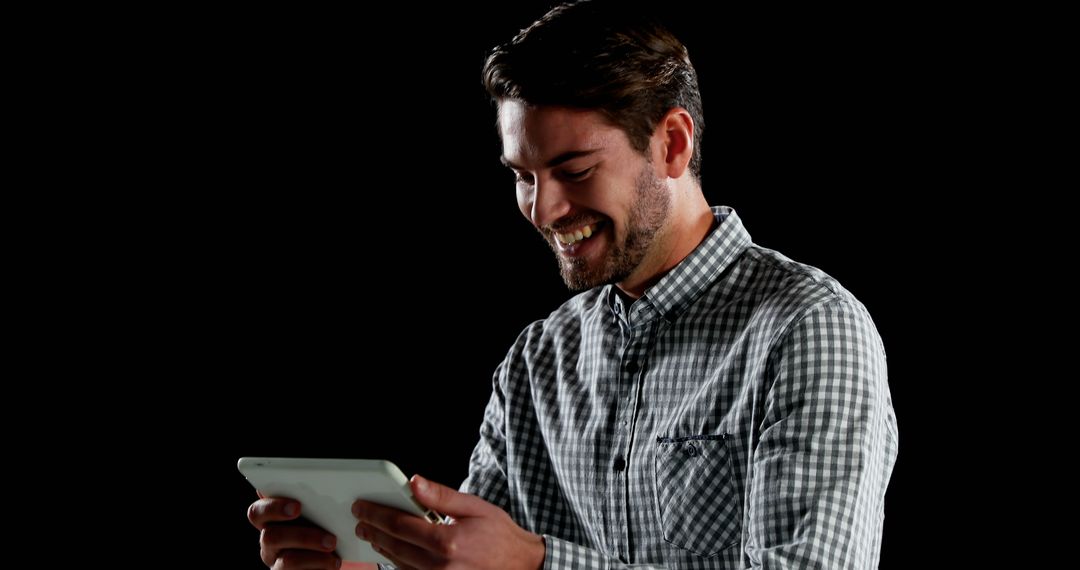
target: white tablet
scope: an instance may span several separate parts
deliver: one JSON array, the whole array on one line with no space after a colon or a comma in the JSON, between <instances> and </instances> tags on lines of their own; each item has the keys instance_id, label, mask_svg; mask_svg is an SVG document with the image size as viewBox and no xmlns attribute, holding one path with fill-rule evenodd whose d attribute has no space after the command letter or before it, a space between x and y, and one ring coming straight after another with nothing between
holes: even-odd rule
<instances>
[{"instance_id":1,"label":"white tablet","mask_svg":"<svg viewBox=\"0 0 1080 570\"><path fill-rule=\"evenodd\" d=\"M337 537L337 554L345 561L391 563L354 533L358 520L351 514L354 500L361 499L393 507L416 515L436 524L441 524L445 521L438 513L422 507L413 497L406 477L396 465L384 460L319 459L292 458L243 457L238 460L238 469L257 490L267 497L279 497L295 499L301 503L301 515Z\"/></svg>"}]
</instances>

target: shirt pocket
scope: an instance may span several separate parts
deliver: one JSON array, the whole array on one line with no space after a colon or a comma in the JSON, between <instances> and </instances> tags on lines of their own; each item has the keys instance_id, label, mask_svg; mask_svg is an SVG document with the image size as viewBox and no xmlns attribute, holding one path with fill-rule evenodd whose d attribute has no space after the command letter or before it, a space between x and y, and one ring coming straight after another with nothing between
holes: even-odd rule
<instances>
[{"instance_id":1,"label":"shirt pocket","mask_svg":"<svg viewBox=\"0 0 1080 570\"><path fill-rule=\"evenodd\" d=\"M741 508L734 486L730 455L726 445L726 434L677 437L658 437L655 461L655 481L657 492L659 518L665 541L700 556L712 556L737 543L741 535Z\"/></svg>"}]
</instances>

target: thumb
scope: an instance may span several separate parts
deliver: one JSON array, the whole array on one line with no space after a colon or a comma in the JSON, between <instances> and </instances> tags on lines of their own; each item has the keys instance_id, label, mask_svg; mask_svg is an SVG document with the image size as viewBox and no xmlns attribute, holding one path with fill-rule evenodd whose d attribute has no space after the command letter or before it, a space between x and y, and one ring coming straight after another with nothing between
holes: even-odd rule
<instances>
[{"instance_id":1,"label":"thumb","mask_svg":"<svg viewBox=\"0 0 1080 570\"><path fill-rule=\"evenodd\" d=\"M478 516L488 513L492 505L474 495L459 492L454 489L426 479L419 475L415 475L409 480L412 491L417 500L425 507L436 511L444 515L449 515L457 517Z\"/></svg>"}]
</instances>

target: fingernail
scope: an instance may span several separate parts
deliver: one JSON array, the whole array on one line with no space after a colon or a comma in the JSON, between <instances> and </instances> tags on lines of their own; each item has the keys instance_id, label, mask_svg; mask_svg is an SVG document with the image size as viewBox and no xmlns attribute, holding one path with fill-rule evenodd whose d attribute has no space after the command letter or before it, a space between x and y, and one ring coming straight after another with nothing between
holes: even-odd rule
<instances>
[{"instance_id":1,"label":"fingernail","mask_svg":"<svg viewBox=\"0 0 1080 570\"><path fill-rule=\"evenodd\" d=\"M427 487L425 482L423 478L418 475L414 475L413 479L416 489L421 492L426 492Z\"/></svg>"},{"instance_id":2,"label":"fingernail","mask_svg":"<svg viewBox=\"0 0 1080 570\"><path fill-rule=\"evenodd\" d=\"M297 503L290 502L290 503L286 505L284 511L287 516L296 516L299 510L299 507Z\"/></svg>"},{"instance_id":3,"label":"fingernail","mask_svg":"<svg viewBox=\"0 0 1080 570\"><path fill-rule=\"evenodd\" d=\"M340 558L335 560L335 568L341 568L342 564L342 560Z\"/></svg>"},{"instance_id":4,"label":"fingernail","mask_svg":"<svg viewBox=\"0 0 1080 570\"><path fill-rule=\"evenodd\" d=\"M358 525L357 531L357 535L361 538L365 540L369 539L368 538L368 533L367 529L363 527Z\"/></svg>"},{"instance_id":5,"label":"fingernail","mask_svg":"<svg viewBox=\"0 0 1080 570\"><path fill-rule=\"evenodd\" d=\"M333 549L335 544L335 537L332 535L326 535L322 540L322 544L325 549Z\"/></svg>"}]
</instances>

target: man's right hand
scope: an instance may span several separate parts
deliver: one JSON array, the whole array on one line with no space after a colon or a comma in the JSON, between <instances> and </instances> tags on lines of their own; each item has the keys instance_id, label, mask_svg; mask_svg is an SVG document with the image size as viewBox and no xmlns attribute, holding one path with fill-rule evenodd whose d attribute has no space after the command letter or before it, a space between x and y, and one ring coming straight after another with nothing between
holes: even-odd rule
<instances>
[{"instance_id":1,"label":"man's right hand","mask_svg":"<svg viewBox=\"0 0 1080 570\"><path fill-rule=\"evenodd\" d=\"M296 500L277 498L261 498L250 505L248 512L248 517L251 524L261 531L260 544L262 562L274 570L336 570L341 567L341 559L333 553L336 547L336 537L319 527L297 521L301 512L301 504Z\"/></svg>"}]
</instances>

